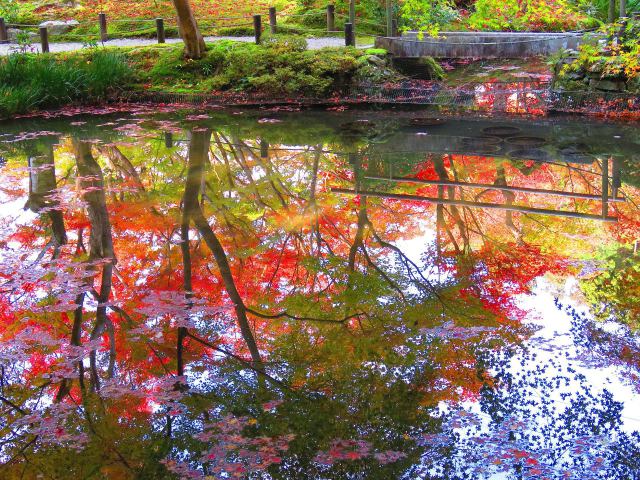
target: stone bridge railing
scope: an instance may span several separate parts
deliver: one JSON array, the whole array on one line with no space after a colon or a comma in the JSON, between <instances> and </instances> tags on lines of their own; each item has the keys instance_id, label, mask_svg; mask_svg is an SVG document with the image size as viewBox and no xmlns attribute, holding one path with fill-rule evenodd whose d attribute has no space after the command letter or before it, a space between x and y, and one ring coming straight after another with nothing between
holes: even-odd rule
<instances>
[{"instance_id":1,"label":"stone bridge railing","mask_svg":"<svg viewBox=\"0 0 640 480\"><path fill-rule=\"evenodd\" d=\"M399 37L376 37L375 44L377 48L384 48L392 54L399 57L416 57L429 56L437 58L525 58L551 54L563 49L576 49L581 43L595 43L599 39L595 35L582 32L550 33L492 32L441 32L439 37L435 38L424 35L421 39L417 32L408 32Z\"/></svg>"}]
</instances>

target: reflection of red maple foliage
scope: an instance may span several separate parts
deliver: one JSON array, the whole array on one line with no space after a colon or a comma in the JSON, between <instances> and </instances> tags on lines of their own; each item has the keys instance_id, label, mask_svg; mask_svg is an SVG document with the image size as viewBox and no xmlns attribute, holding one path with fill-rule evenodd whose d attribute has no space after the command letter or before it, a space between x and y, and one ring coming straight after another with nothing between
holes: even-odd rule
<instances>
[{"instance_id":1,"label":"reflection of red maple foliage","mask_svg":"<svg viewBox=\"0 0 640 480\"><path fill-rule=\"evenodd\" d=\"M329 185L352 185L359 180L351 165L336 155L289 154L264 158L251 153L256 142L218 139L207 151L206 169L197 185L197 202L228 263L228 273L212 251L213 242L203 224L187 224L188 242L181 231L188 154L170 150L155 164L133 147L122 146L120 153L132 156L132 168L118 166L114 151L63 140L59 151L71 158L66 166L70 172L97 165L95 174L60 179L55 204L37 212L37 217L21 225L7 225L0 261L0 332L2 344L3 384L11 385L8 425L21 425L29 437L10 440L16 448L56 445L83 447L90 440L103 443L110 461L118 465L143 463L135 443L143 444L151 428L163 424L169 438L180 421L197 423L209 456L202 462L219 460L219 472L261 470L281 462L292 439L286 431L260 439L250 417L230 415L217 422L207 419L216 389L200 394L197 381L225 382L208 379L209 372L234 366L285 390L331 398L341 381L347 384L366 363L394 361L405 348L433 367L417 373L407 388L421 409L445 401L473 400L492 380L486 372L478 371L476 346L491 334L506 343L519 341L515 328L525 315L516 305L514 296L529 293L532 281L548 272L567 272L570 258L527 239L532 225L524 218L462 208L444 208L436 241L439 251L425 237L425 222L438 215L432 205L388 199L342 198L332 194ZM492 158L451 155L436 165L432 158L417 167L417 178L436 179L457 169L478 182L496 183L500 166ZM405 453L374 448L365 440L335 440L317 455L322 465L347 460L374 460L381 464L402 461ZM524 176L517 167L503 164L502 176L514 184L548 186L562 174L547 166ZM255 361L237 319L243 307L265 365ZM51 211L62 211L67 243L55 246ZM256 394L259 415L278 411L288 404L260 397ZM435 197L461 193L433 186L420 186L412 192ZM185 464L167 460L166 467L180 474L195 475ZM401 247L403 241L422 242L423 249L408 255ZM411 346L410 335L430 337L429 347ZM29 193L18 189L3 189L3 194L18 200ZM483 201L505 201L503 193L484 192ZM376 394L384 400L387 381L379 381ZM243 305L238 305L229 289L229 276ZM112 237L113 255L105 252L105 237ZM42 395L52 407L33 406ZM244 446L241 462L231 457ZM431 280L439 274L447 278L441 284ZM102 429L92 429L92 422L105 422Z\"/></svg>"}]
</instances>

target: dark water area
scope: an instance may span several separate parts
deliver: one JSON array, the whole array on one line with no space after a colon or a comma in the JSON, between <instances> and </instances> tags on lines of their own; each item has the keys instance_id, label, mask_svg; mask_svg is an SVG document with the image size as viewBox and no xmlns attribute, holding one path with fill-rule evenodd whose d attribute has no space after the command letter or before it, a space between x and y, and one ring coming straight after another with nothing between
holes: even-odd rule
<instances>
[{"instance_id":1,"label":"dark water area","mask_svg":"<svg viewBox=\"0 0 640 480\"><path fill-rule=\"evenodd\" d=\"M286 112L249 110L178 112L162 108L128 113L21 120L0 125L0 479L89 479L256 478L263 479L640 479L640 252L640 127L572 118L519 119L437 118L415 111Z\"/></svg>"}]
</instances>

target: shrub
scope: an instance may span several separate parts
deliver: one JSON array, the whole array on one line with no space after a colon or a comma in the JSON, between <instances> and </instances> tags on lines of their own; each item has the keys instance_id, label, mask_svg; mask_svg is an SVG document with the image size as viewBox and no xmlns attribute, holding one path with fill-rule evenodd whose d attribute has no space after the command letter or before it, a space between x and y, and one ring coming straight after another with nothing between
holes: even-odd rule
<instances>
[{"instance_id":1,"label":"shrub","mask_svg":"<svg viewBox=\"0 0 640 480\"><path fill-rule=\"evenodd\" d=\"M604 21L607 20L608 16L609 0L578 0L577 2L581 10L586 14ZM627 12L632 12L640 10L640 0L627 0ZM619 2L616 2L616 7L619 7ZM620 12L616 9L616 13Z\"/></svg>"},{"instance_id":2,"label":"shrub","mask_svg":"<svg viewBox=\"0 0 640 480\"><path fill-rule=\"evenodd\" d=\"M327 3L334 3L336 12L336 29L342 29L345 19L349 11L349 0L337 0L329 2L322 0L296 0L298 7L298 12L309 15L295 20L306 26L324 30L326 27L326 7ZM385 0L358 0L356 3L356 12L358 27L358 31L364 33L383 33L386 23L386 13Z\"/></svg>"},{"instance_id":3,"label":"shrub","mask_svg":"<svg viewBox=\"0 0 640 480\"><path fill-rule=\"evenodd\" d=\"M442 27L458 19L458 14L453 0L436 0L432 1L416 0L407 0L401 4L400 10L406 30L416 30L420 32L425 32L434 37Z\"/></svg>"},{"instance_id":4,"label":"shrub","mask_svg":"<svg viewBox=\"0 0 640 480\"><path fill-rule=\"evenodd\" d=\"M236 37L241 36L254 36L254 31L253 27L247 26L240 26L238 27L222 27L217 30L217 35L222 36Z\"/></svg>"},{"instance_id":5,"label":"shrub","mask_svg":"<svg viewBox=\"0 0 640 480\"><path fill-rule=\"evenodd\" d=\"M554 31L573 30L592 25L593 21L580 11L567 0L529 0L525 3L517 0L476 0L475 9L469 20L469 26L474 29L483 30L544 31Z\"/></svg>"},{"instance_id":6,"label":"shrub","mask_svg":"<svg viewBox=\"0 0 640 480\"><path fill-rule=\"evenodd\" d=\"M0 17L5 18L6 22L9 23L34 24L39 22L34 14L36 4L29 2L21 2L17 0L2 0L0 3Z\"/></svg>"},{"instance_id":7,"label":"shrub","mask_svg":"<svg viewBox=\"0 0 640 480\"><path fill-rule=\"evenodd\" d=\"M0 60L0 115L8 116L27 112L37 108L54 108L72 102L91 102L104 99L108 93L131 78L131 71L122 54L105 51L96 51L66 58L49 55L14 54Z\"/></svg>"},{"instance_id":8,"label":"shrub","mask_svg":"<svg viewBox=\"0 0 640 480\"><path fill-rule=\"evenodd\" d=\"M635 93L640 93L640 22L631 20L621 35L619 41L613 43L591 45L587 44L580 46L577 58L571 58L561 57L551 59L555 66L554 86L566 90L584 90L598 85L596 80L613 80L625 86L626 90ZM622 29L620 24L615 24L602 27L601 32L610 39Z\"/></svg>"}]
</instances>

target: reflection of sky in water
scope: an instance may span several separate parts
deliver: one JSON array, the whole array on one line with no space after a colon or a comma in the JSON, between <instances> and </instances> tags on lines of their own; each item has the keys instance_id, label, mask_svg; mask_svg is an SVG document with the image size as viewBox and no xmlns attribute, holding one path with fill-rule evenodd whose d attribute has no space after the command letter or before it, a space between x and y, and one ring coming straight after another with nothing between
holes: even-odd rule
<instances>
[{"instance_id":1,"label":"reflection of sky in water","mask_svg":"<svg viewBox=\"0 0 640 480\"><path fill-rule=\"evenodd\" d=\"M527 355L518 354L510 360L508 369L518 376L537 375L539 380L552 382L557 374L568 382L543 392L530 382L519 394L521 398L533 400L527 409L530 414L544 416L541 404L548 401L559 413L571 407L569 400L582 391L585 385L575 378L582 375L586 378L592 394L597 397L605 390L611 393L614 401L623 403L621 431L632 433L640 430L640 394L624 379L627 374L620 366L598 365L597 354L576 343L572 328L573 319L565 309L572 308L590 320L587 307L580 302L579 286L575 277L569 277L562 280L564 284L553 284L543 277L537 279L530 294L518 296L517 305L527 312L526 322L536 327L537 331L525 344ZM466 401L453 405L441 401L438 408L442 414L449 415L461 410L472 414L468 424L463 416L459 428L453 428L462 440L472 441L479 436L490 435L493 429L491 416L484 411L480 403L475 401ZM396 245L413 261L420 265L424 260L422 255L435 241L436 232L431 228L435 219L422 222L423 235L397 241ZM504 480L512 477L510 472L484 473L489 480ZM608 324L599 324L602 329L613 332L627 329ZM535 432L540 425L525 422L525 428ZM504 445L494 447L496 458L500 448L508 446L509 442L505 438ZM549 369L541 371L535 367L548 364ZM423 469L437 474L437 469L431 471L426 462ZM439 280L437 274L429 280ZM529 478L544 478L532 474ZM555 471L557 475L562 475L562 471ZM525 420L522 416L514 420Z\"/></svg>"},{"instance_id":2,"label":"reflection of sky in water","mask_svg":"<svg viewBox=\"0 0 640 480\"><path fill-rule=\"evenodd\" d=\"M531 348L536 351L541 362L553 360L565 355L570 358L574 357L579 353L585 353L588 357L590 352L585 352L572 341L571 326L571 317L556 307L552 291L553 287L545 280L541 279L537 283L531 296L523 296L521 302L523 307L531 312L531 323L543 327L532 337ZM566 360L565 367L571 367L586 376L593 387L605 388L613 394L615 400L624 402L624 409L622 413L624 430L631 432L640 429L640 395L627 383L622 380L623 371L616 366L597 368L587 367L579 360ZM565 284L559 300L564 305L572 306L579 310L587 311L584 306L576 303L572 298L572 294L577 287L575 279L569 277ZM559 392L555 392L553 400L560 403L564 403L560 397ZM513 362L514 368L518 368L516 358ZM541 348L536 346L537 341L541 341Z\"/></svg>"}]
</instances>

